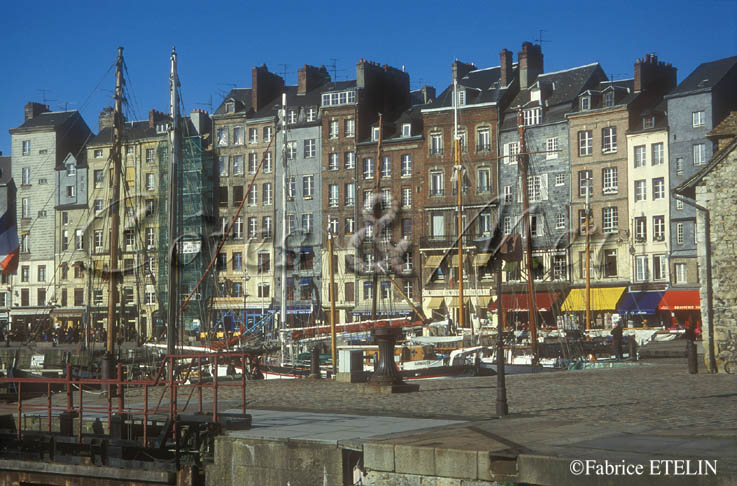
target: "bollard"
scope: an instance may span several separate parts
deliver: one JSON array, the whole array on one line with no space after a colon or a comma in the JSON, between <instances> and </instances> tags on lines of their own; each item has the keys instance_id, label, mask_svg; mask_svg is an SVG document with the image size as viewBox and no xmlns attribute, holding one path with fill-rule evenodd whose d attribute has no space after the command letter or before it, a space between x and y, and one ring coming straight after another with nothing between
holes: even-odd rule
<instances>
[{"instance_id":1,"label":"bollard","mask_svg":"<svg viewBox=\"0 0 737 486\"><path fill-rule=\"evenodd\" d=\"M319 379L321 378L320 367L320 346L316 346L311 349L310 360L310 378Z\"/></svg>"},{"instance_id":2,"label":"bollard","mask_svg":"<svg viewBox=\"0 0 737 486\"><path fill-rule=\"evenodd\" d=\"M695 342L691 340L687 340L687 348L688 364L689 374L697 374L698 370L697 355Z\"/></svg>"},{"instance_id":3,"label":"bollard","mask_svg":"<svg viewBox=\"0 0 737 486\"><path fill-rule=\"evenodd\" d=\"M637 360L636 342L634 338L634 336L630 336L629 343L628 341L629 351L629 356L630 360Z\"/></svg>"}]
</instances>

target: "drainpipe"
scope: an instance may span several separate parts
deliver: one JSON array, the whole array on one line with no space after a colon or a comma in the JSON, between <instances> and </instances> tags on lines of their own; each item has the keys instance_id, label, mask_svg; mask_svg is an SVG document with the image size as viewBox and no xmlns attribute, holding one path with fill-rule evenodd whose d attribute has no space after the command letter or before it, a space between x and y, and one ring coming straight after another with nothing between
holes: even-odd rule
<instances>
[{"instance_id":1,"label":"drainpipe","mask_svg":"<svg viewBox=\"0 0 737 486\"><path fill-rule=\"evenodd\" d=\"M679 193L674 192L674 197L679 200L695 208L703 214L704 218L704 228L706 254L705 255L706 263L705 267L706 281L707 317L709 322L708 335L709 361L709 373L717 373L717 367L715 357L714 328L713 311L713 296L712 287L711 264L710 222L710 214L708 209L696 203L695 199L691 198Z\"/></svg>"}]
</instances>

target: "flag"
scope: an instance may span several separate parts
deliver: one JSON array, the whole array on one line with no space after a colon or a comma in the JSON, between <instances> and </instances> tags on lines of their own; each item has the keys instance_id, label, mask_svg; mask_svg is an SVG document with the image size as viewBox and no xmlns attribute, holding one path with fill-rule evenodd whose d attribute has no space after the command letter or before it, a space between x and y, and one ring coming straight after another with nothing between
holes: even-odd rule
<instances>
[{"instance_id":1,"label":"flag","mask_svg":"<svg viewBox=\"0 0 737 486\"><path fill-rule=\"evenodd\" d=\"M16 272L18 264L19 248L19 243L17 229L15 222L14 212L15 208L9 208L0 218L0 267L3 275Z\"/></svg>"}]
</instances>

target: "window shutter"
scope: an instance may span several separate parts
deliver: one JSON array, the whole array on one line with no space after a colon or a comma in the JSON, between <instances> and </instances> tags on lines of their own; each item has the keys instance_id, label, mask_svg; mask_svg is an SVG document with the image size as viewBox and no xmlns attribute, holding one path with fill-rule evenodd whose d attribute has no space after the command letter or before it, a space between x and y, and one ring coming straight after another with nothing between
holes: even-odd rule
<instances>
[{"instance_id":1,"label":"window shutter","mask_svg":"<svg viewBox=\"0 0 737 486\"><path fill-rule=\"evenodd\" d=\"M504 157L503 162L506 164L512 163L511 162L508 156L510 151L509 148L510 144L506 142L503 146L503 153Z\"/></svg>"},{"instance_id":2,"label":"window shutter","mask_svg":"<svg viewBox=\"0 0 737 486\"><path fill-rule=\"evenodd\" d=\"M543 174L540 176L540 180L541 200L544 200L542 201L548 200L548 174L546 173L547 174Z\"/></svg>"},{"instance_id":3,"label":"window shutter","mask_svg":"<svg viewBox=\"0 0 737 486\"><path fill-rule=\"evenodd\" d=\"M522 194L521 176L518 176L517 181L517 202L519 203L523 203L522 198L523 192ZM529 193L528 196L529 198Z\"/></svg>"}]
</instances>

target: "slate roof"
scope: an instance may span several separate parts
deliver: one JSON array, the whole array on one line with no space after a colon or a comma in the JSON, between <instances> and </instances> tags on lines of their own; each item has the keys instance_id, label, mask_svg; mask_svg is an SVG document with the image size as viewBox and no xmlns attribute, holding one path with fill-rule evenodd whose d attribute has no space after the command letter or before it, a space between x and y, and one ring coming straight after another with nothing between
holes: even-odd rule
<instances>
[{"instance_id":1,"label":"slate roof","mask_svg":"<svg viewBox=\"0 0 737 486\"><path fill-rule=\"evenodd\" d=\"M149 120L143 121L129 121L124 123L122 138L123 144L127 141L137 140L149 138L154 138L163 136L163 134L157 134L156 129L149 126ZM105 127L95 136L90 139L88 143L89 146L102 145L108 145L113 143L113 127Z\"/></svg>"},{"instance_id":2,"label":"slate roof","mask_svg":"<svg viewBox=\"0 0 737 486\"><path fill-rule=\"evenodd\" d=\"M88 168L87 159L87 150L82 149L76 154L68 153L61 159L57 161L55 168L57 171L66 169L64 164L68 156L72 155L76 161L76 167L79 169Z\"/></svg>"},{"instance_id":3,"label":"slate roof","mask_svg":"<svg viewBox=\"0 0 737 486\"><path fill-rule=\"evenodd\" d=\"M251 100L251 88L233 88L228 94L213 115L222 115L226 114L225 107L226 102L232 99L236 102L235 113L246 113L250 111L252 107Z\"/></svg>"},{"instance_id":4,"label":"slate roof","mask_svg":"<svg viewBox=\"0 0 737 486\"><path fill-rule=\"evenodd\" d=\"M6 185L10 182L11 178L11 156L0 156L0 185Z\"/></svg>"},{"instance_id":5,"label":"slate roof","mask_svg":"<svg viewBox=\"0 0 737 486\"><path fill-rule=\"evenodd\" d=\"M578 95L588 89L603 89L602 82L605 78L605 74L598 62L555 72L541 74L530 88L521 91L513 98L505 112L501 130L517 129L517 111L519 106L523 107L530 103L532 89L541 88L543 102L547 101L547 106L543 118L545 123L560 121L565 118L565 113L570 112L575 105Z\"/></svg>"},{"instance_id":6,"label":"slate roof","mask_svg":"<svg viewBox=\"0 0 737 486\"><path fill-rule=\"evenodd\" d=\"M701 64L673 90L665 98L672 98L689 94L708 91L715 87L726 74L737 66L737 56L730 57Z\"/></svg>"},{"instance_id":7,"label":"slate roof","mask_svg":"<svg viewBox=\"0 0 737 486\"><path fill-rule=\"evenodd\" d=\"M681 184L675 188L675 192L681 194L686 194L695 188L707 174L709 174L722 160L726 159L729 154L737 149L737 136L730 143L712 157L711 161L699 171Z\"/></svg>"},{"instance_id":8,"label":"slate roof","mask_svg":"<svg viewBox=\"0 0 737 486\"><path fill-rule=\"evenodd\" d=\"M496 66L488 68L478 69L471 71L458 80L459 89L466 88L466 101L465 106L483 103L498 102L506 91L506 87L499 86L501 70L500 66ZM432 103L424 107L426 108L440 108L453 106L453 86L451 83ZM517 66L515 62L512 79L516 78Z\"/></svg>"},{"instance_id":9,"label":"slate roof","mask_svg":"<svg viewBox=\"0 0 737 486\"><path fill-rule=\"evenodd\" d=\"M76 115L79 114L77 110L68 110L70 111L48 112L37 115L29 120L25 120L23 124L16 128L11 130L11 134L15 130L22 130L26 129L28 130L40 128L48 128L60 126Z\"/></svg>"}]
</instances>

